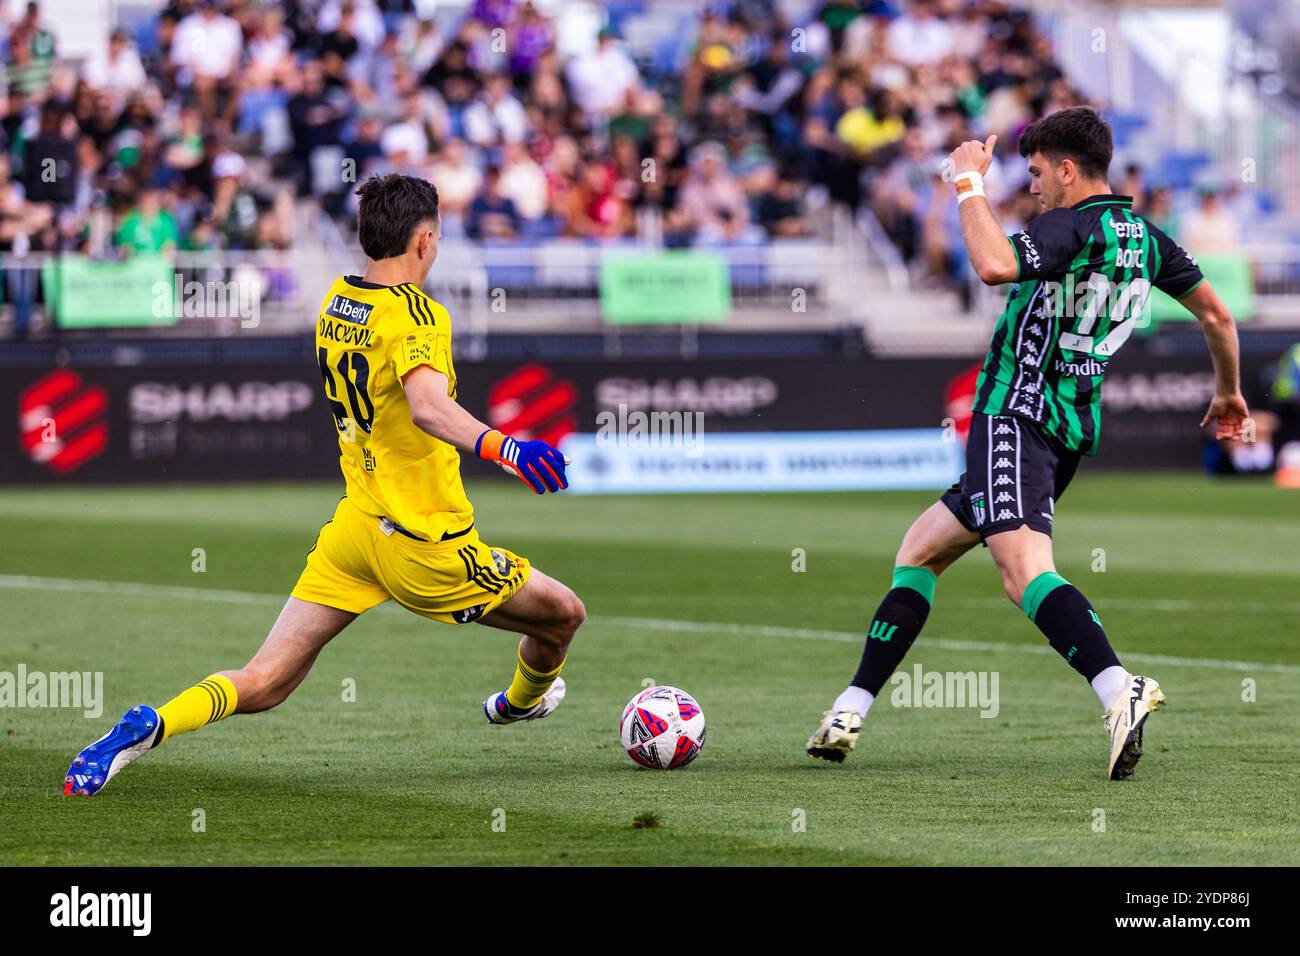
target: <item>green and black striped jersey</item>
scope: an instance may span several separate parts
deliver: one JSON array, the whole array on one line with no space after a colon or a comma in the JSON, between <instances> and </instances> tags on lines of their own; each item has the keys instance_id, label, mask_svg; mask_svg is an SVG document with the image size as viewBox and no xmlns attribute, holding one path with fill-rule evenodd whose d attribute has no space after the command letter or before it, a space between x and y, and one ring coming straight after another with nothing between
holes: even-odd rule
<instances>
[{"instance_id":1,"label":"green and black striped jersey","mask_svg":"<svg viewBox=\"0 0 1300 956\"><path fill-rule=\"evenodd\" d=\"M1095 455L1100 432L1101 388L1109 361L1148 314L1148 300L1152 285L1177 299L1191 292L1204 278L1194 259L1149 221L1131 211L1132 197L1096 194L1068 208L1058 208L1039 215L1021 232L1008 238L1017 254L1018 274L993 333L989 352L979 377L973 411L991 415L1013 415L1036 422L1063 450Z\"/></svg>"}]
</instances>

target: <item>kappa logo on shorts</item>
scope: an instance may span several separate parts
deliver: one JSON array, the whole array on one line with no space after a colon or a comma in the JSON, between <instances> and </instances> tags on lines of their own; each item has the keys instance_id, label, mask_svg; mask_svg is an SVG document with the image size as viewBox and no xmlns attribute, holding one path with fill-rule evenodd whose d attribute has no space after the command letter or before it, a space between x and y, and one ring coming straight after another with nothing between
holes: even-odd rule
<instances>
[{"instance_id":1,"label":"kappa logo on shorts","mask_svg":"<svg viewBox=\"0 0 1300 956\"><path fill-rule=\"evenodd\" d=\"M479 605L470 607L452 612L452 616L455 621L460 624L469 623L479 620L483 615L487 606L485 603Z\"/></svg>"}]
</instances>

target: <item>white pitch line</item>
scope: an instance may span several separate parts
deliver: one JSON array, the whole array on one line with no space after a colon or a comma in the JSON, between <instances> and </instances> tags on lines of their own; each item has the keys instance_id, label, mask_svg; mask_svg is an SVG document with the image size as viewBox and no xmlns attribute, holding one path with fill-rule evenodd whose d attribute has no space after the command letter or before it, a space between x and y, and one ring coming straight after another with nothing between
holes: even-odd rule
<instances>
[{"instance_id":1,"label":"white pitch line","mask_svg":"<svg viewBox=\"0 0 1300 956\"><path fill-rule=\"evenodd\" d=\"M174 599L245 605L281 605L285 596L262 593L128 582L12 575L0 575L0 589L70 592L116 596ZM606 615L599 615L592 620L593 624L657 631L725 634L730 636L767 637L861 643L864 635L856 632L765 625ZM1283 664L1131 653L1125 653L1124 657L1135 662L1184 667L1300 674L1300 666ZM1045 645L957 640L925 636L922 646L961 651L991 651L1054 655L1056 651ZM402 611L396 605L381 605L380 610Z\"/></svg>"}]
</instances>

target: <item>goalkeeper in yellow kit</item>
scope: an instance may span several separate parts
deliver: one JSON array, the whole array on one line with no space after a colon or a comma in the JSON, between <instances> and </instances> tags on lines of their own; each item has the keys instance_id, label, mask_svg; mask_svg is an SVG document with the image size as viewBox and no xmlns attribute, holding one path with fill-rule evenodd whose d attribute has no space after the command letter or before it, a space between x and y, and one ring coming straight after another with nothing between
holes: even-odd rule
<instances>
[{"instance_id":1,"label":"goalkeeper in yellow kit","mask_svg":"<svg viewBox=\"0 0 1300 956\"><path fill-rule=\"evenodd\" d=\"M540 495L567 488L564 457L541 441L519 441L487 427L456 403L457 381L451 357L451 319L446 309L419 291L437 255L440 232L437 190L423 179L395 174L371 178L359 188L359 239L371 263L363 277L344 276L332 283L317 319L315 345L325 393L338 433L346 492L309 553L305 569L260 650L242 669L217 672L156 709L143 704L127 711L110 732L83 750L74 760L63 783L66 795L94 795L129 762L167 739L237 713L256 713L281 704L306 676L321 649L361 613L390 599L425 617L452 624L479 622L522 634L514 676L506 688L483 701L488 722L500 724L546 717L566 693L560 674L572 638L585 617L584 605L568 587L532 568L526 559L480 541L459 473L459 448L500 464Z\"/></svg>"}]
</instances>

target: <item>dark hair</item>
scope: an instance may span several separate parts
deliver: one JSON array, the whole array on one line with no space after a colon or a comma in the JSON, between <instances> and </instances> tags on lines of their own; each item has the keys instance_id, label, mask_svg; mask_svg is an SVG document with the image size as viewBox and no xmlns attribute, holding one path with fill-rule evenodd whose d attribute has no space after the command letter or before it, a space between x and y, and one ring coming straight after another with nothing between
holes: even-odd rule
<instances>
[{"instance_id":1,"label":"dark hair","mask_svg":"<svg viewBox=\"0 0 1300 956\"><path fill-rule=\"evenodd\" d=\"M365 254L373 260L393 258L404 253L415 229L421 224L439 218L439 200L437 191L433 184L421 178L393 173L382 176L371 175L356 191L359 198L358 223L359 240Z\"/></svg>"},{"instance_id":2,"label":"dark hair","mask_svg":"<svg viewBox=\"0 0 1300 956\"><path fill-rule=\"evenodd\" d=\"M1106 180L1113 151L1112 133L1109 126L1094 109L1087 107L1070 107L1056 112L1030 125L1022 135L1019 145L1020 156L1028 157L1037 151L1055 163L1067 158L1073 160L1084 177Z\"/></svg>"}]
</instances>

